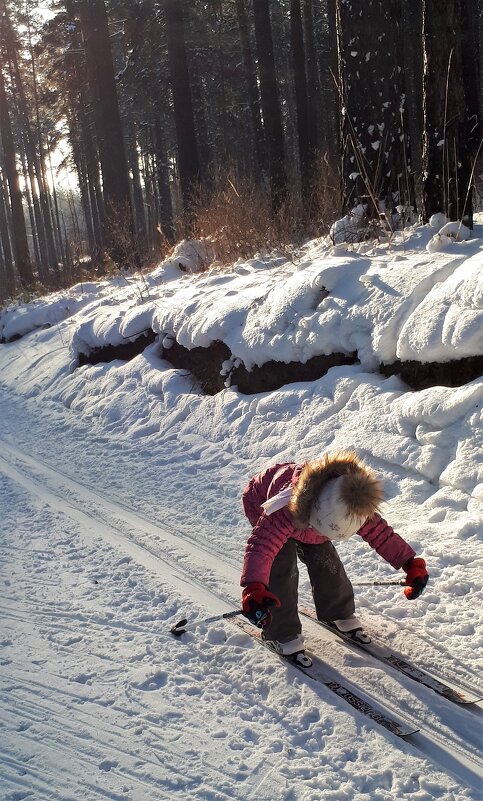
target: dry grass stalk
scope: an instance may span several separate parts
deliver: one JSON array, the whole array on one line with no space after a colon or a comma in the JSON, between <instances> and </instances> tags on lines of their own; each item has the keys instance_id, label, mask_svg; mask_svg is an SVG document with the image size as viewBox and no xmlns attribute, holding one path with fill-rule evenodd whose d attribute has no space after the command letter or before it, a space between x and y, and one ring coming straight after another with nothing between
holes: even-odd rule
<instances>
[{"instance_id":1,"label":"dry grass stalk","mask_svg":"<svg viewBox=\"0 0 483 801\"><path fill-rule=\"evenodd\" d=\"M220 174L217 178L210 196L207 200L200 198L193 204L196 222L195 227L196 238L209 238L216 255L216 261L223 265L230 264L240 258L245 259L275 251L291 257L300 244L310 238L326 233L333 219L334 196L338 196L335 187L336 181L332 180L328 169L321 159L320 168L313 177L312 186L304 188L305 198L301 198L296 190L288 194L288 198L275 213L272 208L268 188L264 188L245 178L236 178L232 173Z\"/></svg>"}]
</instances>

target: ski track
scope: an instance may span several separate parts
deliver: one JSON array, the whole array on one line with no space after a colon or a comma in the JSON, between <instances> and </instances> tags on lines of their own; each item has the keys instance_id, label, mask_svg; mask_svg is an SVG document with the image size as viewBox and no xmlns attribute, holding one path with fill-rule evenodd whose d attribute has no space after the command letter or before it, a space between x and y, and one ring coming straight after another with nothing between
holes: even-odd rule
<instances>
[{"instance_id":1,"label":"ski track","mask_svg":"<svg viewBox=\"0 0 483 801\"><path fill-rule=\"evenodd\" d=\"M13 477L24 487L48 502L61 512L83 524L89 533L94 528L101 536L112 544L119 544L144 566L156 570L156 559L169 567L180 591L187 593L186 582L195 580L191 570L195 569L199 575L198 585L203 594L205 586L216 586L228 573L238 594L239 571L223 563L223 577L218 567L220 560L216 550L211 551L192 538L170 532L164 525L157 525L142 515L125 507L118 501L112 502L94 490L24 453L19 458L20 450L11 448L7 442L0 438L0 471ZM213 599L211 594L206 593L207 610L212 609ZM146 543L147 538L157 540L155 547ZM189 559L190 571L185 567ZM169 560L163 557L168 552ZM111 525L114 520L116 526Z\"/></svg>"},{"instance_id":2,"label":"ski track","mask_svg":"<svg viewBox=\"0 0 483 801\"><path fill-rule=\"evenodd\" d=\"M121 786L128 779L139 794L154 787L158 793L164 793L167 798L170 792L183 790L187 793L203 785L203 769L207 763L191 759L188 764L180 759L180 749L170 749L163 737L161 750L172 755L168 765L156 757L156 739L160 740L164 728L151 721L136 720L127 725L123 721L133 715L132 710L119 708L118 725L110 725L102 719L102 703L98 701L90 702L65 690L57 682L36 684L29 678L24 686L14 686L7 688L15 696L16 704L22 711L11 712L11 718L18 720L17 731L28 730L39 737L37 744L47 770L28 772L28 787L33 785L36 791L49 798L65 799L64 792L50 794L48 779L56 774L49 766L49 753L65 754L67 763L72 762L66 778L69 785L76 787L76 776L86 776L85 763L93 776L99 771L118 779ZM143 739L146 746L141 760L121 744L120 731L124 731L129 743L135 726L143 730ZM22 762L4 748L1 749L2 763L18 772L22 770ZM122 791L104 793L93 780L87 787L113 799L126 798ZM228 769L222 772L214 760L209 760L210 771L219 773L219 782ZM87 709L76 709L75 718L72 722L67 718L73 704L83 704ZM50 701L47 717L43 694L48 690L50 699L56 693L55 701ZM81 754L83 759L76 757L71 760L73 754ZM16 784L22 786L22 779L17 779ZM228 798L229 796L220 793L219 798ZM7 717L5 723L13 723ZM90 733L95 731L95 740ZM86 787L84 779L81 786Z\"/></svg>"},{"instance_id":3,"label":"ski track","mask_svg":"<svg viewBox=\"0 0 483 801\"><path fill-rule=\"evenodd\" d=\"M71 636L68 640L48 636L38 651L44 653L49 642L56 646L53 659L15 663L3 658L0 688L1 727L16 736L0 738L0 751L2 783L0 797L9 801L31 798L58 801L98 798L125 799L128 787L132 798L150 800L175 797L224 801L233 798L228 785L236 782L247 799L257 799L251 790L252 783L261 784L266 762L274 769L278 765L254 756L253 765L241 771L237 762L220 764L209 746L205 750L200 744L198 735L177 725L176 711L153 708L153 699L165 684L166 674L151 667L147 678L136 680L136 671L127 682L122 678L131 671L129 663L123 667L119 658L115 669L98 667L86 672L81 663L86 651L91 666L106 655L100 653L101 641L113 639L107 620L80 649L82 637ZM36 638L36 631L45 636L45 630L59 632L48 620L51 610L47 608L44 614L37 611L36 627L27 631L29 641ZM23 639L22 623L27 628L31 618L28 607L21 607L16 617L15 636ZM58 791L52 787L58 777L58 761L64 764L62 788ZM143 656L142 650L128 661L133 667ZM142 695L151 695L151 702L143 706ZM58 671L46 668L44 662L58 665ZM36 641L31 646L34 654L36 650Z\"/></svg>"},{"instance_id":4,"label":"ski track","mask_svg":"<svg viewBox=\"0 0 483 801\"><path fill-rule=\"evenodd\" d=\"M375 665L374 660L354 649L354 655L363 657L356 662L347 659L347 650L336 635L320 636L317 625L307 621L307 631L311 631L311 635L308 639L308 649L323 662L323 671L328 679L342 684L373 705L398 720L413 722L421 727L421 731L408 735L405 739L433 762L445 767L461 779L464 783L477 789L481 787L483 776L483 761L479 757L479 750L477 745L465 748L464 740L456 736L451 729L446 728L444 736L431 729L425 730L426 724L423 705L419 704L419 714L415 716L415 682L406 678L407 690L399 688L399 694L394 697L394 691L390 686L390 680L383 667L377 665L382 675L378 696L374 691L374 679L373 672ZM473 735L478 745L481 734L481 725L476 714L473 721L468 715L469 710L455 707L452 717L452 724L459 723L461 736L467 729L469 722L473 723ZM428 708L439 708L443 712L448 711L448 705L454 708L453 703L434 695L430 689L429 691ZM341 673L331 667L334 657L334 644L339 647L345 660L344 669ZM364 672L364 662L369 666ZM298 674L297 668L290 669ZM483 711L475 705L478 711Z\"/></svg>"},{"instance_id":5,"label":"ski track","mask_svg":"<svg viewBox=\"0 0 483 801\"><path fill-rule=\"evenodd\" d=\"M213 567L204 557L201 561L198 553L194 549L180 551L178 547L181 540L139 516L124 509L119 516L120 506L102 498L98 493L86 488L78 482L68 478L24 454L21 466L16 458L17 466L0 455L0 471L14 480L25 489L56 510L75 521L82 527L83 535L92 539L101 538L112 546L119 547L139 564L153 572L157 572L161 566L169 568L171 584L184 595L193 595L193 602L202 603L208 611L214 602L213 596L205 590L205 585L210 585L210 577ZM133 532L142 538L154 532L159 542L156 549L146 544L140 544L133 539ZM182 567L182 562L189 560L193 568L193 562L199 562L196 566L200 579ZM118 528L106 523L106 519L113 520L128 533L123 533ZM8 453L8 446L2 442L3 454ZM189 592L194 583L197 589L195 594ZM170 553L169 560L160 554ZM56 490L48 488L52 483L56 486ZM61 485L65 494L58 492Z\"/></svg>"},{"instance_id":6,"label":"ski track","mask_svg":"<svg viewBox=\"0 0 483 801\"><path fill-rule=\"evenodd\" d=\"M0 440L0 471L41 502L74 521L82 529L82 537L95 542L100 539L127 554L138 564L153 572L170 572L170 583L184 597L189 596L193 604L200 604L211 614L227 610L221 597L234 592L233 586L226 586L227 576L237 585L237 571L220 561L219 556L187 538L181 538L154 524L141 515L110 501L97 492ZM87 698L58 677L52 676L40 680L27 673L24 682L9 677L5 669L1 697L9 709L10 723L18 719L18 726L39 727L41 737L36 742L48 765L49 747L70 754L82 754L92 770L130 779L139 788L154 787L164 792L179 791L181 778L166 772L155 758L147 762L143 756L143 777L135 755L119 745L119 729L102 720L102 708L107 703L101 698ZM477 790L481 785L483 770L477 748L482 708L472 710L459 708L388 669L377 668L378 692L374 690L374 663L357 653L351 654L341 645L342 677L393 715L412 718L423 730L410 738L410 743L429 759ZM24 783L19 775L10 786L16 799L32 798L32 792L21 788L35 785L36 793L55 800L62 797L49 788L46 777L29 773L29 781ZM82 619L58 608L49 610L49 618L56 617L55 625L42 621L43 615L37 611L41 623L71 635L74 621L82 633ZM318 643L317 652L329 665L338 649L325 634L309 640ZM187 793L202 782L203 766L190 764L182 773ZM119 716L120 729L140 724L128 721L135 702L127 697L125 705L109 704ZM246 798L256 797L256 790L267 778L260 766L250 773ZM3 762L21 772L23 766L5 745L0 747ZM76 775L80 775L76 756L66 780L77 800ZM116 628L116 621L84 617L84 625L99 626L99 637L107 624ZM122 630L145 634L151 631L149 627L122 623ZM149 721L149 741L154 743L160 735L154 722ZM437 718L446 714L452 706L452 731ZM32 614L32 610L16 608L7 610L21 621L24 613ZM90 677L80 675L76 681L85 689ZM65 712L75 707L75 719L71 723ZM144 538L157 539L156 547L143 543ZM46 714L44 695L47 691L51 700ZM19 710L28 711L28 724L22 723L23 717ZM108 794L111 799L124 798L121 792ZM468 727L476 743L467 741ZM96 731L96 742L88 736L91 730ZM314 633L317 626L309 624L306 629ZM13 712L9 702L16 701ZM218 799L231 797L220 793Z\"/></svg>"}]
</instances>

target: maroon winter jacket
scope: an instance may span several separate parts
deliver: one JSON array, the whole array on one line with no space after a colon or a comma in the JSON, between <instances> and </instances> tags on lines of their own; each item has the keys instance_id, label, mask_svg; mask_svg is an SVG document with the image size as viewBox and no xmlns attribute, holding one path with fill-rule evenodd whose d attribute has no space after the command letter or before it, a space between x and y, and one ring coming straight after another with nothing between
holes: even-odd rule
<instances>
[{"instance_id":1,"label":"maroon winter jacket","mask_svg":"<svg viewBox=\"0 0 483 801\"><path fill-rule=\"evenodd\" d=\"M271 568L275 557L290 537L307 544L321 544L329 539L310 527L302 530L295 528L290 513L286 507L267 516L261 507L262 503L290 485L295 485L304 464L285 463L273 465L251 479L243 493L242 500L244 511L253 528L251 535L247 542L242 574L240 582L243 587L252 582L261 582L268 587ZM386 561L398 570L410 558L415 556L415 552L407 542L391 528L379 514L375 514L359 529L358 534Z\"/></svg>"}]
</instances>

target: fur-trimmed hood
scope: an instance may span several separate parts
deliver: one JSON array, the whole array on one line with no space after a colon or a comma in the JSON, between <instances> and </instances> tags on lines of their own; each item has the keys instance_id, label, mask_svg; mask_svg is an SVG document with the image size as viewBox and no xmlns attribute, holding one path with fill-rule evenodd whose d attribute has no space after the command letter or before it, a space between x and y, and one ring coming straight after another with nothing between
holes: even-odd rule
<instances>
[{"instance_id":1,"label":"fur-trimmed hood","mask_svg":"<svg viewBox=\"0 0 483 801\"><path fill-rule=\"evenodd\" d=\"M383 491L382 484L376 476L359 458L355 453L349 453L328 454L318 460L311 460L304 465L293 489L291 497L287 507L291 514L293 523L296 529L306 529L310 524L311 511L315 501L328 481L343 476L345 480L341 484L341 497L348 511L348 516L361 517L365 519L372 517L383 500Z\"/></svg>"}]
</instances>

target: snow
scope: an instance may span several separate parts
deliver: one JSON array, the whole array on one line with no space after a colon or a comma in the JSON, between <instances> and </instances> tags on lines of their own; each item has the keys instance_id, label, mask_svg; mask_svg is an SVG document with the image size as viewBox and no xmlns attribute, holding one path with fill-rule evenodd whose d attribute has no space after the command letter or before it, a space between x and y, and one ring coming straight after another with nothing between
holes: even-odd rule
<instances>
[{"instance_id":1,"label":"snow","mask_svg":"<svg viewBox=\"0 0 483 801\"><path fill-rule=\"evenodd\" d=\"M368 227L367 206L358 203L351 211L342 218L334 222L330 229L329 235L334 245L346 243L353 243L362 241L366 236ZM354 181L360 176L360 172L352 172L349 177Z\"/></svg>"},{"instance_id":2,"label":"snow","mask_svg":"<svg viewBox=\"0 0 483 801\"><path fill-rule=\"evenodd\" d=\"M446 216L443 212L439 212L432 215L429 220L429 227L437 231L439 231L448 221Z\"/></svg>"},{"instance_id":3,"label":"snow","mask_svg":"<svg viewBox=\"0 0 483 801\"><path fill-rule=\"evenodd\" d=\"M381 475L386 491L385 516L427 561L431 580L422 598L408 603L400 587L357 587L358 614L394 647L447 680L474 687L481 671L483 473L482 469L481 378L459 388L435 387L414 393L396 377L385 379L377 371L379 363L402 359L445 361L482 354L482 222L467 241L451 241L441 252L427 253L434 227L416 227L384 244L365 242L352 247L321 240L310 242L295 260L265 257L199 273L201 245L185 243L180 253L145 276L124 276L82 285L4 311L0 318L0 349L0 489L2 573L0 797L6 801L93 801L110 798L131 801L410 801L480 801L483 772L481 760L481 706L459 707L358 653L351 652L307 622L306 639L334 671L394 714L415 722L422 730L407 743L369 722L326 689L305 680L226 621L205 625L175 640L168 631L182 616L194 621L238 607L243 549L250 530L241 512L240 495L250 476L274 460L312 458L327 450L354 448ZM247 396L232 386L212 397L202 395L192 377L159 358L160 345L175 340L190 348L222 339L233 353L224 373L239 359L249 368L272 359L303 361L322 353L357 351L361 364L333 368L320 380L287 385L276 391ZM338 547L353 582L399 576L357 537ZM134 339L151 327L158 339L132 360L77 367L80 353ZM301 599L310 603L308 579L301 569Z\"/></svg>"},{"instance_id":4,"label":"snow","mask_svg":"<svg viewBox=\"0 0 483 801\"><path fill-rule=\"evenodd\" d=\"M451 245L453 241L460 242L465 241L470 239L472 235L471 230L460 222L448 222L441 227L435 235L430 241L427 246L428 252L433 253L444 249L445 246Z\"/></svg>"}]
</instances>

